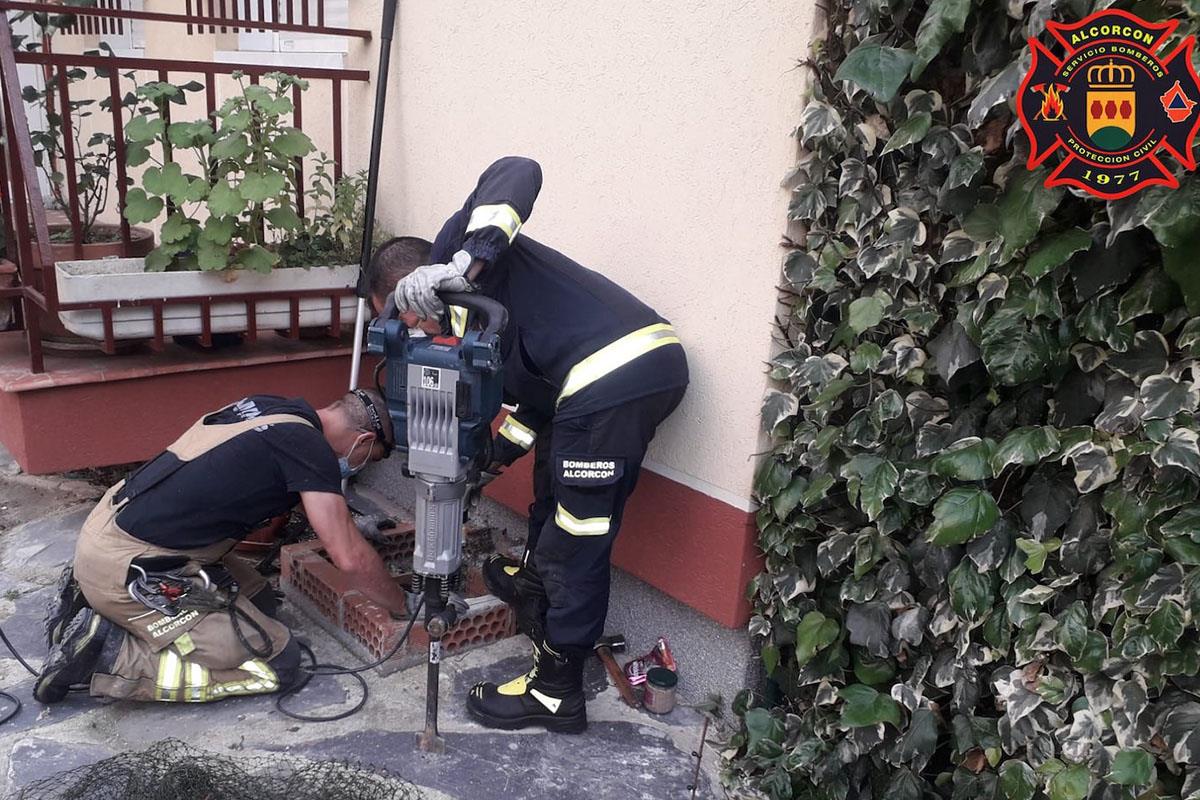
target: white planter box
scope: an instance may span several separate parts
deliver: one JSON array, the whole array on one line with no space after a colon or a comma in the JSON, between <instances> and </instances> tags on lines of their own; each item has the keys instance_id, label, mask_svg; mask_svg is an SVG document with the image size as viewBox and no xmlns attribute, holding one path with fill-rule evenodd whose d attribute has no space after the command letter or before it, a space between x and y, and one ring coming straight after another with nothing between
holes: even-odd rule
<instances>
[{"instance_id":1,"label":"white planter box","mask_svg":"<svg viewBox=\"0 0 1200 800\"><path fill-rule=\"evenodd\" d=\"M192 296L216 296L276 291L353 288L358 279L358 265L277 269L267 274L241 270L221 272L145 272L143 258L66 261L56 263L58 294L60 303L162 299ZM152 306L132 306L113 310L113 326L115 339L153 338L155 330ZM199 304L167 305L163 310L164 336L201 334L202 322ZM211 332L244 332L249 328L245 303L241 301L211 303ZM100 309L61 311L59 317L67 329L80 337L104 340L103 318ZM289 300L259 300L256 306L257 330L290 328ZM329 297L307 297L299 300L301 327L327 326L332 321ZM342 325L353 325L358 298L350 295L340 298Z\"/></svg>"}]
</instances>

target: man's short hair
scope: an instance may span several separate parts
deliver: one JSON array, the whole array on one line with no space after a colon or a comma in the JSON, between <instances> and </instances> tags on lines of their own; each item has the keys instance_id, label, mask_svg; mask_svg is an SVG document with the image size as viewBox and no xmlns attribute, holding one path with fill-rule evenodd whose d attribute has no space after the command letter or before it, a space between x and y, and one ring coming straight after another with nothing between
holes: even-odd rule
<instances>
[{"instance_id":1,"label":"man's short hair","mask_svg":"<svg viewBox=\"0 0 1200 800\"><path fill-rule=\"evenodd\" d=\"M339 402L342 411L351 424L361 430L374 433L375 429L370 413L359 397L353 392L347 392ZM395 438L391 420L385 400L377 391L370 389L360 389L369 398L384 430L386 441L380 444L395 443Z\"/></svg>"},{"instance_id":2,"label":"man's short hair","mask_svg":"<svg viewBox=\"0 0 1200 800\"><path fill-rule=\"evenodd\" d=\"M371 264L370 291L372 295L386 298L394 289L398 281L419 267L428 264L433 243L418 237L404 236L391 239L379 247L374 254Z\"/></svg>"}]
</instances>

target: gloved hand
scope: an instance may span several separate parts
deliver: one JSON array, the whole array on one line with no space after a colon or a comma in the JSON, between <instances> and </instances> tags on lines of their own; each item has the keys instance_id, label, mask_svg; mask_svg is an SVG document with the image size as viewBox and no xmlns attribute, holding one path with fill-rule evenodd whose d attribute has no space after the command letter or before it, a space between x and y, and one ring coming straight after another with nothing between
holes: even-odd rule
<instances>
[{"instance_id":1,"label":"gloved hand","mask_svg":"<svg viewBox=\"0 0 1200 800\"><path fill-rule=\"evenodd\" d=\"M436 295L436 291L468 292L473 290L473 286L467 278L466 274L473 260L472 256L463 249L453 255L451 263L422 266L400 280L397 284L394 294L395 301L399 314L411 310L426 319L437 319L445 308Z\"/></svg>"}]
</instances>

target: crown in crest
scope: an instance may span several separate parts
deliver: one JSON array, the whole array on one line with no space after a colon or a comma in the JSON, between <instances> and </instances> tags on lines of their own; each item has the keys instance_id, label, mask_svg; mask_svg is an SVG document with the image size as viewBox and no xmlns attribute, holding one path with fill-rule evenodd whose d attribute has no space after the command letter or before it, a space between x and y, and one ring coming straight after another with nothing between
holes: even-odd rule
<instances>
[{"instance_id":1,"label":"crown in crest","mask_svg":"<svg viewBox=\"0 0 1200 800\"><path fill-rule=\"evenodd\" d=\"M1135 76L1134 67L1126 64L1119 64L1110 59L1106 64L1097 64L1089 67L1087 71L1087 78L1089 85L1095 88L1132 89L1134 84Z\"/></svg>"}]
</instances>

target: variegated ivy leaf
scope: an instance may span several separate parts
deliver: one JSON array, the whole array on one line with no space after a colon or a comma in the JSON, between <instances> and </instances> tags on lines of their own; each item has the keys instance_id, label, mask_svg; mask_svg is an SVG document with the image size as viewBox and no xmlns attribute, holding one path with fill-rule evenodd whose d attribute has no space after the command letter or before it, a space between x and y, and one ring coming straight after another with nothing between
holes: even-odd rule
<instances>
[{"instance_id":1,"label":"variegated ivy leaf","mask_svg":"<svg viewBox=\"0 0 1200 800\"><path fill-rule=\"evenodd\" d=\"M928 346L936 361L938 372L947 383L962 369L980 361L980 351L974 342L970 339L962 325L957 322L952 322L944 327L937 337L930 341Z\"/></svg>"},{"instance_id":2,"label":"variegated ivy leaf","mask_svg":"<svg viewBox=\"0 0 1200 800\"><path fill-rule=\"evenodd\" d=\"M993 440L976 437L967 437L953 443L931 461L932 472L940 476L962 481L977 481L992 477L993 473L991 463L996 451L996 444Z\"/></svg>"},{"instance_id":3,"label":"variegated ivy leaf","mask_svg":"<svg viewBox=\"0 0 1200 800\"><path fill-rule=\"evenodd\" d=\"M841 130L843 126L842 117L838 111L828 104L817 100L813 100L806 104L801 116L799 131L801 141L807 146L815 139L820 139Z\"/></svg>"},{"instance_id":4,"label":"variegated ivy leaf","mask_svg":"<svg viewBox=\"0 0 1200 800\"><path fill-rule=\"evenodd\" d=\"M1200 447L1198 443L1199 438L1195 431L1187 428L1177 428L1172 431L1164 442L1153 450L1151 457L1153 463L1158 467L1174 466L1182 468L1195 475L1200 476Z\"/></svg>"},{"instance_id":5,"label":"variegated ivy leaf","mask_svg":"<svg viewBox=\"0 0 1200 800\"><path fill-rule=\"evenodd\" d=\"M1030 466L1039 462L1056 452L1060 444L1057 431L1053 427L1039 426L1029 426L1016 429L1007 434L997 447L991 461L992 472L997 475L1010 465Z\"/></svg>"},{"instance_id":6,"label":"variegated ivy leaf","mask_svg":"<svg viewBox=\"0 0 1200 800\"><path fill-rule=\"evenodd\" d=\"M926 532L926 539L933 544L944 546L964 543L984 533L999 520L999 509L993 497L985 490L973 487L960 487L949 491L938 500L933 509L933 522Z\"/></svg>"},{"instance_id":7,"label":"variegated ivy leaf","mask_svg":"<svg viewBox=\"0 0 1200 800\"><path fill-rule=\"evenodd\" d=\"M876 456L865 454L860 454L851 459L842 469L843 476L854 482L857 488L858 503L863 512L872 520L876 519L882 511L884 502L895 493L900 475L895 466L889 462Z\"/></svg>"},{"instance_id":8,"label":"variegated ivy leaf","mask_svg":"<svg viewBox=\"0 0 1200 800\"><path fill-rule=\"evenodd\" d=\"M769 390L764 398L761 415L764 427L768 432L773 431L782 422L794 416L799 411L799 402L795 395L775 390Z\"/></svg>"},{"instance_id":9,"label":"variegated ivy leaf","mask_svg":"<svg viewBox=\"0 0 1200 800\"><path fill-rule=\"evenodd\" d=\"M1072 448L1064 453L1064 461L1068 459L1072 461L1075 467L1074 481L1077 489L1085 494L1114 481L1118 475L1116 460L1103 446L1090 442L1086 442Z\"/></svg>"},{"instance_id":10,"label":"variegated ivy leaf","mask_svg":"<svg viewBox=\"0 0 1200 800\"><path fill-rule=\"evenodd\" d=\"M1105 363L1108 357L1108 352L1104 349L1090 343L1081 343L1072 347L1070 352L1082 372L1092 372Z\"/></svg>"},{"instance_id":11,"label":"variegated ivy leaf","mask_svg":"<svg viewBox=\"0 0 1200 800\"><path fill-rule=\"evenodd\" d=\"M1144 419L1168 419L1183 411L1193 412L1200 401L1200 391L1193 382L1183 382L1165 375L1156 375L1148 378L1143 382L1139 390L1140 398L1145 410L1143 415Z\"/></svg>"}]
</instances>

